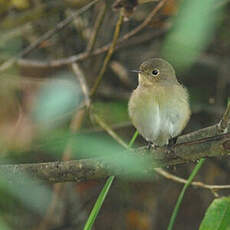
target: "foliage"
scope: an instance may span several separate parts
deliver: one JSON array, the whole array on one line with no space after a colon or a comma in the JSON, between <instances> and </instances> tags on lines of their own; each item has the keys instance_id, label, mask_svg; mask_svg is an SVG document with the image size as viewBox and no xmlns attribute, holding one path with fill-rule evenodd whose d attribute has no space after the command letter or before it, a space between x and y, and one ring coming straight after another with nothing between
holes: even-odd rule
<instances>
[{"instance_id":1,"label":"foliage","mask_svg":"<svg viewBox=\"0 0 230 230\"><path fill-rule=\"evenodd\" d=\"M193 116L185 132L202 128L217 121L223 114L230 87L229 80L229 55L230 51L229 30L230 15L222 11L223 5L228 11L230 6L227 1L208 0L160 1L141 0L134 4L129 1L99 1L94 4L89 0L76 1L68 0L46 1L20 0L0 1L1 30L0 43L0 128L1 164L15 164L31 162L44 162L62 160L96 158L104 158L104 163L110 165L110 175L122 171L113 186L114 176L109 177L100 193L101 180L77 185L61 185L53 188L28 174L13 175L10 179L0 178L0 229L91 229L95 221L95 229L107 229L115 225L115 229L166 229L170 210L174 209L168 229L195 229L200 225L200 230L229 229L230 201L229 195L216 199L207 191L188 189L204 160L199 162L191 173L191 164L176 167L176 172L168 168L168 171L188 178L175 206L176 197L180 188L175 182L169 182L145 172L152 167L150 157L143 158L133 153L123 140L129 140L133 132L127 112L127 104L130 93L137 83L137 75L126 71L132 69L138 69L138 65L146 58L154 56L163 56L171 62L180 74L178 78L188 87L191 97ZM198 179L212 184L229 183L229 163L228 159L212 161L206 160ZM87 87L96 89L89 107L85 105ZM63 22L91 2L93 6L74 17L62 28ZM76 60L83 74L73 71L70 60ZM96 114L104 123L104 127L92 118ZM134 145L143 145L144 140L138 137ZM211 204L207 209L204 218L200 224L200 219L211 200ZM125 21L123 15L118 19L119 11L114 11L114 7L124 13ZM47 39L40 39L51 32L56 31ZM24 52L31 45L38 44L28 52ZM185 190L190 196L190 201L186 199ZM113 48L108 51L114 36ZM131 147L137 135L129 142ZM110 59L117 65L111 64ZM97 201L95 195L99 194Z\"/></svg>"}]
</instances>

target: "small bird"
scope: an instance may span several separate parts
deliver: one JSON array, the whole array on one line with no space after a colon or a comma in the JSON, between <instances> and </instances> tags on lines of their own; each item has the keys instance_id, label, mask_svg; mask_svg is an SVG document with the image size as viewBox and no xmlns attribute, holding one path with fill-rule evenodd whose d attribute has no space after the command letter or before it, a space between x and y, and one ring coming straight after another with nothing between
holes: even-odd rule
<instances>
[{"instance_id":1,"label":"small bird","mask_svg":"<svg viewBox=\"0 0 230 230\"><path fill-rule=\"evenodd\" d=\"M160 58L151 58L141 64L138 72L138 81L139 83L136 89L132 92L128 106L129 115L138 132L150 143L152 143L154 147L168 145L170 139L176 138L182 131L186 125L190 117L191 113L189 103L189 96L186 88L177 81L175 71L171 64Z\"/></svg>"}]
</instances>

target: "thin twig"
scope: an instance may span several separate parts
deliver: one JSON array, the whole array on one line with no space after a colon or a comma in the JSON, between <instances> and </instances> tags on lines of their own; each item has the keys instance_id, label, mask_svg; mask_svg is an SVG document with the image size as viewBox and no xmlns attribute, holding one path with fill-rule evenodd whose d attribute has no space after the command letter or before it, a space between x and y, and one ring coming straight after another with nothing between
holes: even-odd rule
<instances>
[{"instance_id":1,"label":"thin twig","mask_svg":"<svg viewBox=\"0 0 230 230\"><path fill-rule=\"evenodd\" d=\"M80 83L81 88L84 95L85 101L84 99L86 107L89 107L90 105L89 91L88 88L84 75L82 71L77 63L73 63L72 65L72 69L78 79Z\"/></svg>"},{"instance_id":2,"label":"thin twig","mask_svg":"<svg viewBox=\"0 0 230 230\"><path fill-rule=\"evenodd\" d=\"M142 30L149 24L150 24L153 18L156 14L164 5L168 0L161 0L157 5L150 13L146 18L142 24L137 27L133 30L128 33L122 37L123 38L118 41L121 42L122 42L128 39L134 35L138 33Z\"/></svg>"},{"instance_id":3,"label":"thin twig","mask_svg":"<svg viewBox=\"0 0 230 230\"><path fill-rule=\"evenodd\" d=\"M230 101L229 99L227 106L227 107L222 119L221 119L219 124L218 127L218 131L221 133L226 133L228 130L228 124L230 120Z\"/></svg>"},{"instance_id":4,"label":"thin twig","mask_svg":"<svg viewBox=\"0 0 230 230\"><path fill-rule=\"evenodd\" d=\"M20 65L25 66L37 67L41 68L50 67L59 67L65 65L71 64L71 63L84 60L90 56L93 56L101 54L107 51L111 47L111 43L108 44L104 46L97 49L90 55L86 52L85 52L65 58L56 60L46 61L47 62L40 61L36 61L24 59L19 59L17 63ZM119 48L119 45L125 41L141 31L142 30L150 23L152 19L161 8L166 1L167 0L164 0L158 3L158 4L142 23L131 31L124 35L122 38L118 39L116 48L115 49ZM169 27L168 24L166 27L160 30L154 31L155 37L158 37L168 31Z\"/></svg>"},{"instance_id":5,"label":"thin twig","mask_svg":"<svg viewBox=\"0 0 230 230\"><path fill-rule=\"evenodd\" d=\"M87 46L87 49L86 49L89 54L91 53L95 45L96 40L99 30L100 29L104 19L108 6L107 1L104 1L100 11L96 19L96 20L93 31L92 36L91 34L90 39Z\"/></svg>"},{"instance_id":6,"label":"thin twig","mask_svg":"<svg viewBox=\"0 0 230 230\"><path fill-rule=\"evenodd\" d=\"M116 61L111 61L110 66L113 71L118 77L119 79L126 87L133 88L133 81L131 81L131 80L128 76L128 72L127 70L120 62Z\"/></svg>"},{"instance_id":7,"label":"thin twig","mask_svg":"<svg viewBox=\"0 0 230 230\"><path fill-rule=\"evenodd\" d=\"M103 46L99 48L95 49L96 50L89 55L88 52L83 52L76 55L71 56L66 58L63 58L55 60L40 61L36 60L20 59L17 62L18 65L28 67L44 68L51 67L60 67L66 65L72 64L73 62L77 62L82 61L90 57L95 56L102 54L108 50L111 44L110 43L108 44ZM162 35L169 30L169 26L167 26L160 30L154 31L151 37L151 39L153 39ZM122 47L123 42L121 43L118 39L117 46L115 47L115 51L116 50ZM124 46L128 45L129 44L124 44Z\"/></svg>"},{"instance_id":8,"label":"thin twig","mask_svg":"<svg viewBox=\"0 0 230 230\"><path fill-rule=\"evenodd\" d=\"M92 97L95 94L98 87L100 83L107 68L109 62L111 58L115 48L118 38L119 37L121 28L123 21L124 16L123 15L123 10L121 10L119 18L116 25L114 34L113 38L112 43L104 60L103 65L95 82L90 92L90 96Z\"/></svg>"},{"instance_id":9,"label":"thin twig","mask_svg":"<svg viewBox=\"0 0 230 230\"><path fill-rule=\"evenodd\" d=\"M94 120L98 123L100 127L104 129L108 134L122 146L125 148L128 148L128 145L113 131L99 116L95 114L93 114L93 116Z\"/></svg>"},{"instance_id":10,"label":"thin twig","mask_svg":"<svg viewBox=\"0 0 230 230\"><path fill-rule=\"evenodd\" d=\"M49 39L58 32L64 28L73 21L74 17L75 18L87 10L99 0L93 0L93 1L89 3L67 18L56 25L55 28L52 29L48 31L30 45L16 56L3 63L0 67L0 71L4 71L5 70L15 63L20 57L23 57L27 55L32 51L38 47L43 42Z\"/></svg>"},{"instance_id":11,"label":"thin twig","mask_svg":"<svg viewBox=\"0 0 230 230\"><path fill-rule=\"evenodd\" d=\"M209 185L202 182L196 181L195 181L191 183L191 185L202 188L212 190L210 191L217 190L226 189L230 189L230 185ZM182 178L169 173L166 171L160 168L155 168L155 171L162 176L166 178L174 181L179 183L186 184L187 182L187 180Z\"/></svg>"}]
</instances>

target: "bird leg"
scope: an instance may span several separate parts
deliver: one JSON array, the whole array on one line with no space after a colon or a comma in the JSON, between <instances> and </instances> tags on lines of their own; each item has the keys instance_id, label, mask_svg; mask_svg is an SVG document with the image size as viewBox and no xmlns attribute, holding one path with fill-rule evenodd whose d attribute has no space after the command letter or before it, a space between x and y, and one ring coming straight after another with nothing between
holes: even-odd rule
<instances>
[{"instance_id":1,"label":"bird leg","mask_svg":"<svg viewBox=\"0 0 230 230\"><path fill-rule=\"evenodd\" d=\"M167 148L167 154L171 154L172 150L171 152L172 149L171 148L176 144L178 136L172 138L170 138L168 142L169 143L164 146Z\"/></svg>"},{"instance_id":2,"label":"bird leg","mask_svg":"<svg viewBox=\"0 0 230 230\"><path fill-rule=\"evenodd\" d=\"M176 144L178 137L177 135L176 137L170 138L168 143L167 147L169 147L169 148Z\"/></svg>"},{"instance_id":3,"label":"bird leg","mask_svg":"<svg viewBox=\"0 0 230 230\"><path fill-rule=\"evenodd\" d=\"M153 144L151 143L153 142L148 142L147 146L147 150L150 150L151 149Z\"/></svg>"},{"instance_id":4,"label":"bird leg","mask_svg":"<svg viewBox=\"0 0 230 230\"><path fill-rule=\"evenodd\" d=\"M159 146L155 144L153 144L153 143L149 141L147 145L147 149L148 151L152 149L150 148L157 149Z\"/></svg>"}]
</instances>

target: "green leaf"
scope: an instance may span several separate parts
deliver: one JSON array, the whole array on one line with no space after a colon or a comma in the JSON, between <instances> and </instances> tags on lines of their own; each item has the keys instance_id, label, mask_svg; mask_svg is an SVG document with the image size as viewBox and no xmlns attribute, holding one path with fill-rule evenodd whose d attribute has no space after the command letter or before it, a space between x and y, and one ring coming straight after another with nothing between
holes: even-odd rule
<instances>
[{"instance_id":1,"label":"green leaf","mask_svg":"<svg viewBox=\"0 0 230 230\"><path fill-rule=\"evenodd\" d=\"M214 8L217 2L216 0L197 0L189 1L191 0L186 0L181 2L182 3L177 16L174 21L172 30L167 37L163 49L163 56L175 66L177 67L177 70L183 70L191 66L194 61L199 55L202 51L209 43L214 31L219 14L218 10Z\"/></svg>"},{"instance_id":2,"label":"green leaf","mask_svg":"<svg viewBox=\"0 0 230 230\"><path fill-rule=\"evenodd\" d=\"M0 229L3 230L10 230L11 228L4 222L2 218L0 220Z\"/></svg>"},{"instance_id":3,"label":"green leaf","mask_svg":"<svg viewBox=\"0 0 230 230\"><path fill-rule=\"evenodd\" d=\"M127 108L127 101L121 100L117 101L108 102L98 101L94 103L94 109L96 114L103 119L106 123L111 124L115 124L129 121L129 118Z\"/></svg>"},{"instance_id":4,"label":"green leaf","mask_svg":"<svg viewBox=\"0 0 230 230\"><path fill-rule=\"evenodd\" d=\"M73 79L66 73L62 73L54 79L46 83L40 90L32 113L34 118L36 122L43 126L42 128L48 128L56 125L66 120L66 118L70 117L71 115L76 109L80 104L82 96L81 90L78 83Z\"/></svg>"},{"instance_id":5,"label":"green leaf","mask_svg":"<svg viewBox=\"0 0 230 230\"><path fill-rule=\"evenodd\" d=\"M52 194L50 190L47 186L43 185L38 181L33 179L26 175L21 175L19 176L24 178L23 179L24 183L20 185L21 177L20 179L16 176L12 176L10 180L8 176L7 179L0 176L0 195L2 196L3 192L6 191L15 197L17 200L23 202L21 203L30 209L42 215L47 206L47 204L51 198ZM3 200L0 200L0 204L2 204Z\"/></svg>"},{"instance_id":6,"label":"green leaf","mask_svg":"<svg viewBox=\"0 0 230 230\"><path fill-rule=\"evenodd\" d=\"M46 208L52 196L52 192L49 187L41 183L41 181L27 174L22 172L14 173L7 173L7 163L4 170L2 169L0 180L0 206L2 207L7 206L5 207L20 205L22 204L23 206L28 208L28 209L41 215L43 215ZM0 218L0 229L4 229L1 226L1 215ZM7 162L8 164L12 162ZM59 203L59 198L58 201Z\"/></svg>"},{"instance_id":7,"label":"green leaf","mask_svg":"<svg viewBox=\"0 0 230 230\"><path fill-rule=\"evenodd\" d=\"M230 230L230 197L223 197L221 198L215 199L209 207L206 212L204 218L201 223L199 230Z\"/></svg>"}]
</instances>

